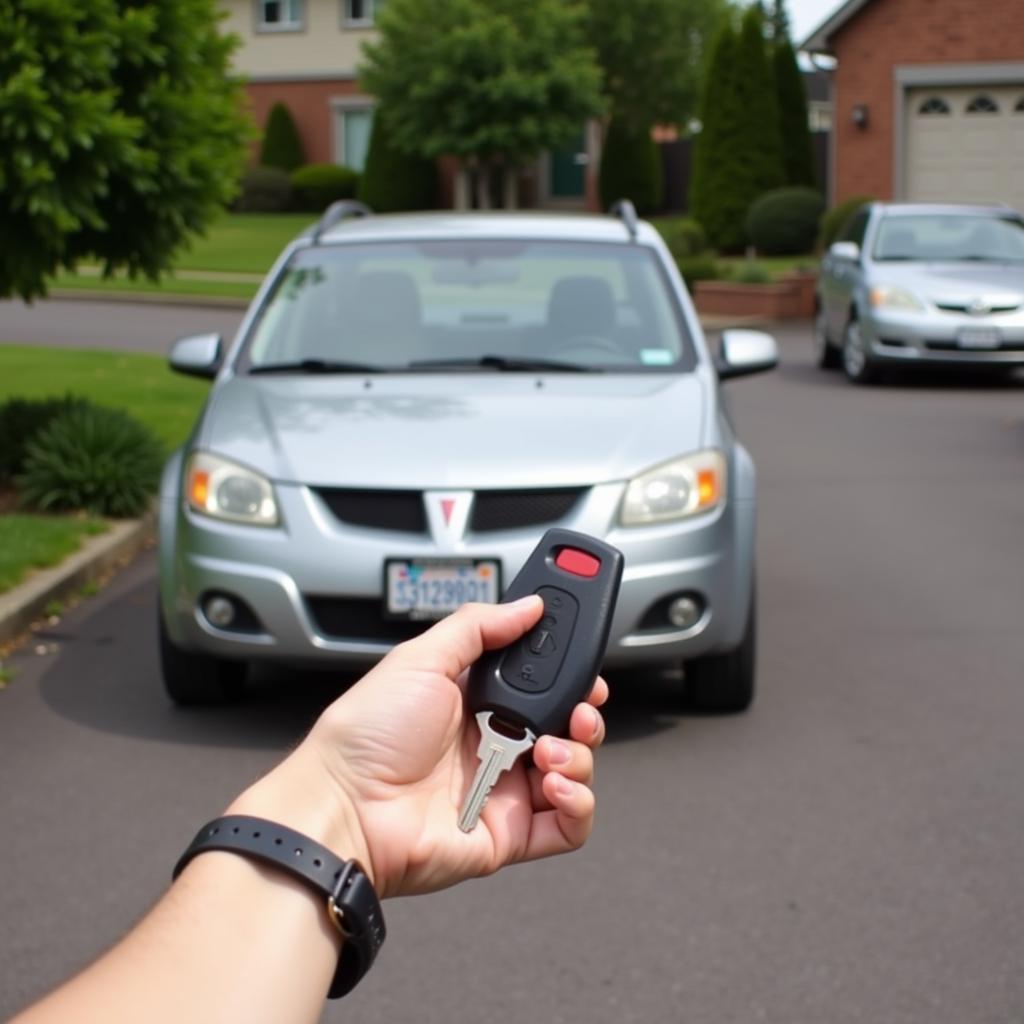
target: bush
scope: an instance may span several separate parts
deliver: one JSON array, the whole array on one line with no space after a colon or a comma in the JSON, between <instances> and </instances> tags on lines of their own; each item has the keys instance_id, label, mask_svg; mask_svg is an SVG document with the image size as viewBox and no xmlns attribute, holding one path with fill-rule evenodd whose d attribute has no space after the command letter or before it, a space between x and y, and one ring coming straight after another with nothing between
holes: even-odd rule
<instances>
[{"instance_id":1,"label":"bush","mask_svg":"<svg viewBox=\"0 0 1024 1024\"><path fill-rule=\"evenodd\" d=\"M292 172L291 177L293 200L296 209L306 212L320 213L337 200L355 198L359 180L358 173L349 168L332 164L309 164Z\"/></svg>"},{"instance_id":2,"label":"bush","mask_svg":"<svg viewBox=\"0 0 1024 1024\"><path fill-rule=\"evenodd\" d=\"M732 280L738 283L749 284L767 284L773 280L771 273L761 264L749 259L743 261L733 272L731 276Z\"/></svg>"},{"instance_id":3,"label":"bush","mask_svg":"<svg viewBox=\"0 0 1024 1024\"><path fill-rule=\"evenodd\" d=\"M630 198L640 215L661 210L663 197L663 178L660 151L646 127L636 131L625 119L613 118L610 122L604 144L600 166L599 187L602 205L607 208L619 198Z\"/></svg>"},{"instance_id":4,"label":"bush","mask_svg":"<svg viewBox=\"0 0 1024 1024\"><path fill-rule=\"evenodd\" d=\"M265 167L271 167L290 172L305 164L305 155L300 137L288 108L283 103L277 102L270 108L260 152L260 164Z\"/></svg>"},{"instance_id":5,"label":"bush","mask_svg":"<svg viewBox=\"0 0 1024 1024\"><path fill-rule=\"evenodd\" d=\"M687 286L690 290L696 282L702 280L713 280L720 277L720 269L712 255L705 253L675 260Z\"/></svg>"},{"instance_id":6,"label":"bush","mask_svg":"<svg viewBox=\"0 0 1024 1024\"><path fill-rule=\"evenodd\" d=\"M377 212L393 212L411 210L432 209L437 205L438 177L435 161L407 154L398 150L394 146L382 112L378 109L374 116L373 127L365 166L360 178L357 193L359 200Z\"/></svg>"},{"instance_id":7,"label":"bush","mask_svg":"<svg viewBox=\"0 0 1024 1024\"><path fill-rule=\"evenodd\" d=\"M163 458L159 443L146 427L124 412L84 403L57 415L29 444L22 473L17 480L22 504L43 511L85 510L95 515L130 518L143 512L156 488Z\"/></svg>"},{"instance_id":8,"label":"bush","mask_svg":"<svg viewBox=\"0 0 1024 1024\"><path fill-rule=\"evenodd\" d=\"M292 188L289 173L276 167L251 166L244 171L240 186L240 193L234 204L234 209L239 212L252 212L273 213L284 212L291 209Z\"/></svg>"},{"instance_id":9,"label":"bush","mask_svg":"<svg viewBox=\"0 0 1024 1024\"><path fill-rule=\"evenodd\" d=\"M767 255L795 255L810 252L814 246L819 220L824 209L824 200L816 190L805 187L788 187L766 192L751 205L746 218L746 229L748 238L758 251Z\"/></svg>"},{"instance_id":10,"label":"bush","mask_svg":"<svg viewBox=\"0 0 1024 1024\"><path fill-rule=\"evenodd\" d=\"M29 443L55 418L71 410L88 405L85 399L67 395L62 398L28 399L12 399L0 405L0 485L8 484L14 477L22 472Z\"/></svg>"},{"instance_id":11,"label":"bush","mask_svg":"<svg viewBox=\"0 0 1024 1024\"><path fill-rule=\"evenodd\" d=\"M822 250L826 249L839 237L854 214L861 205L872 201L873 197L863 196L856 196L848 199L829 209L821 218L818 245Z\"/></svg>"},{"instance_id":12,"label":"bush","mask_svg":"<svg viewBox=\"0 0 1024 1024\"><path fill-rule=\"evenodd\" d=\"M707 248L706 234L700 223L691 218L681 217L659 224L659 230L669 250L677 261L701 255Z\"/></svg>"}]
</instances>

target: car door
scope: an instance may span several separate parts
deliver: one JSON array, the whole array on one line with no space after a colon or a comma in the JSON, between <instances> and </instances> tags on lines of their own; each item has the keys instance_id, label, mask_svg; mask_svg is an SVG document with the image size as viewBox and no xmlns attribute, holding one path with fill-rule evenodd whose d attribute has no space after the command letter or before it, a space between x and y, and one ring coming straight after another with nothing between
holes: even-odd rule
<instances>
[{"instance_id":1,"label":"car door","mask_svg":"<svg viewBox=\"0 0 1024 1024\"><path fill-rule=\"evenodd\" d=\"M840 339L845 329L854 294L857 290L862 273L863 263L860 254L856 260L829 251L823 274L822 294L829 335L832 339ZM851 219L835 241L839 242L854 243L860 252L863 245L870 215L870 207L866 206L859 209Z\"/></svg>"}]
</instances>

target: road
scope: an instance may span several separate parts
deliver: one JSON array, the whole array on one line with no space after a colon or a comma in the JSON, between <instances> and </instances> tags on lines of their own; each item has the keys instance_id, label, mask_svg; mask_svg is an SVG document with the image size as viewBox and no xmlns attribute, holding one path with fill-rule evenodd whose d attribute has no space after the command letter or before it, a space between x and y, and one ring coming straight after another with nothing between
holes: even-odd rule
<instances>
[{"instance_id":1,"label":"road","mask_svg":"<svg viewBox=\"0 0 1024 1024\"><path fill-rule=\"evenodd\" d=\"M875 389L857 389L811 366L806 329L780 331L783 363L774 374L729 383L738 426L757 459L760 475L760 695L751 713L735 718L698 717L683 710L671 676L614 676L608 742L598 761L598 828L584 851L432 896L387 904L388 943L371 975L344 1004L327 1007L325 1021L515 1024L538 1017L552 1022L728 1024L1007 1024L1024 1020L1024 815L1021 810L1024 652L1022 550L1024 387L935 381ZM0 695L0 867L0 1017L104 949L161 892L176 856L199 825L292 744L331 692L329 681L266 677L251 701L232 710L178 711L161 696L155 657L154 559L149 553L68 616L12 661L18 676Z\"/></svg>"}]
</instances>

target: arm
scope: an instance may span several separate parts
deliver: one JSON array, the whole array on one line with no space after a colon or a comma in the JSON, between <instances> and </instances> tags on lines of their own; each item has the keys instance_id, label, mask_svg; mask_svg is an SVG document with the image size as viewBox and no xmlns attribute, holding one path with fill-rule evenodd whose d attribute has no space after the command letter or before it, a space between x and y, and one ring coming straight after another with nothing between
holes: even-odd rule
<instances>
[{"instance_id":1,"label":"arm","mask_svg":"<svg viewBox=\"0 0 1024 1024\"><path fill-rule=\"evenodd\" d=\"M607 686L599 679L588 704L577 705L570 724L570 742L542 736L532 752L533 765L518 764L496 785L477 828L468 835L457 830L458 807L476 768L476 725L462 714L463 675L484 649L504 646L530 629L540 617L542 601L532 597L510 605L468 605L419 638L399 647L323 713L309 734L288 758L237 798L226 812L268 818L312 837L342 857L360 859L381 897L432 891L513 863L571 850L583 844L593 824L592 751L603 739L603 722L596 708L607 696ZM197 857L139 925L115 947L71 981L15 1019L15 1024L47 1024L52 1021L178 1023L213 1021L278 1024L318 1021L342 942L313 891L283 873L232 853L210 852Z\"/></svg>"}]
</instances>

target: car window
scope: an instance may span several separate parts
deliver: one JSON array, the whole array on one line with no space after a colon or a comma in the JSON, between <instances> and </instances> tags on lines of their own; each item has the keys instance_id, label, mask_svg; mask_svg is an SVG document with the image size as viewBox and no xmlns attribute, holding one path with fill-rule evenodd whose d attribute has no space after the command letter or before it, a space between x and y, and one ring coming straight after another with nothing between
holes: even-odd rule
<instances>
[{"instance_id":1,"label":"car window","mask_svg":"<svg viewBox=\"0 0 1024 1024\"><path fill-rule=\"evenodd\" d=\"M854 242L860 247L863 243L870 213L870 209L866 207L861 207L848 222L841 234L839 240Z\"/></svg>"},{"instance_id":2,"label":"car window","mask_svg":"<svg viewBox=\"0 0 1024 1024\"><path fill-rule=\"evenodd\" d=\"M1012 217L1002 217L989 215L928 213L923 214L886 216L880 223L875 237L873 257L876 261L1024 262L1024 222Z\"/></svg>"},{"instance_id":3,"label":"car window","mask_svg":"<svg viewBox=\"0 0 1024 1024\"><path fill-rule=\"evenodd\" d=\"M680 310L654 251L617 243L580 243L541 241L447 241L428 242L356 243L299 249L282 275L251 333L241 364L247 368L312 360L353 363L392 369L415 367L428 362L482 359L555 360L574 366L640 372L693 367L695 358Z\"/></svg>"}]
</instances>

